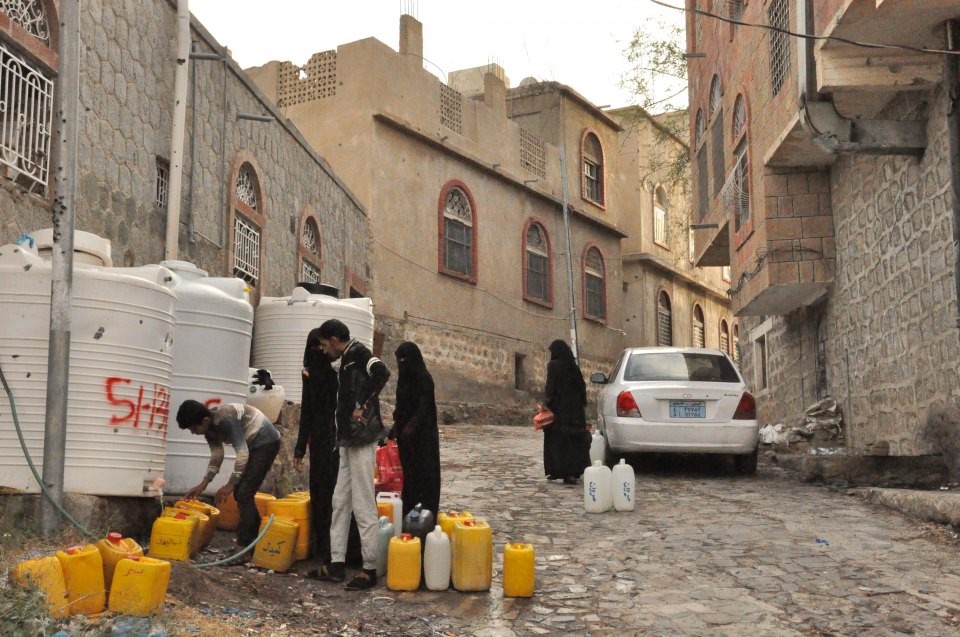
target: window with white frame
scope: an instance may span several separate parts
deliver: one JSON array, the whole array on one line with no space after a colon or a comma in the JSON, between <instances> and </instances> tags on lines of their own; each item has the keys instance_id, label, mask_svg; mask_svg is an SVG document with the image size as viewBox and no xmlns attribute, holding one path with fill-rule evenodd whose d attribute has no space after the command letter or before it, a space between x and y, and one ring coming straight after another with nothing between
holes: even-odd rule
<instances>
[{"instance_id":1,"label":"window with white frame","mask_svg":"<svg viewBox=\"0 0 960 637\"><path fill-rule=\"evenodd\" d=\"M585 302L584 301L585 315L600 320L606 320L605 287L605 270L603 258L599 248L592 247L585 253L583 271Z\"/></svg>"},{"instance_id":2,"label":"window with white frame","mask_svg":"<svg viewBox=\"0 0 960 637\"><path fill-rule=\"evenodd\" d=\"M746 104L743 95L738 95L735 101L732 125L732 135L735 146L734 158L735 164L733 190L733 204L734 226L735 231L739 231L741 227L745 225L750 216L750 173L748 159L747 122Z\"/></svg>"},{"instance_id":3,"label":"window with white frame","mask_svg":"<svg viewBox=\"0 0 960 637\"><path fill-rule=\"evenodd\" d=\"M312 215L307 215L301 226L301 231L299 252L301 265L299 281L317 283L321 282L321 244L319 227L316 220Z\"/></svg>"},{"instance_id":4,"label":"window with white frame","mask_svg":"<svg viewBox=\"0 0 960 637\"><path fill-rule=\"evenodd\" d=\"M459 187L454 186L449 188L444 199L442 214L443 234L442 249L442 269L445 273L473 280L475 276L474 267L474 213L471 201L466 192Z\"/></svg>"},{"instance_id":5,"label":"window with white frame","mask_svg":"<svg viewBox=\"0 0 960 637\"><path fill-rule=\"evenodd\" d=\"M668 247L668 202L666 192L662 186L657 186L655 190L654 201L654 241L658 244L664 247Z\"/></svg>"},{"instance_id":6,"label":"window with white frame","mask_svg":"<svg viewBox=\"0 0 960 637\"><path fill-rule=\"evenodd\" d=\"M525 280L524 289L526 298L548 304L553 300L550 288L550 259L546 232L540 224L532 223L528 228L524 239L525 247Z\"/></svg>"},{"instance_id":7,"label":"window with white frame","mask_svg":"<svg viewBox=\"0 0 960 637\"><path fill-rule=\"evenodd\" d=\"M591 132L584 136L582 147L582 157L583 173L582 192L584 198L598 204L603 205L604 201L604 170L602 146L597 136Z\"/></svg>"},{"instance_id":8,"label":"window with white frame","mask_svg":"<svg viewBox=\"0 0 960 637\"><path fill-rule=\"evenodd\" d=\"M260 228L237 213L235 217L233 252L234 250L233 271L234 275L256 286L260 275Z\"/></svg>"},{"instance_id":9,"label":"window with white frame","mask_svg":"<svg viewBox=\"0 0 960 637\"><path fill-rule=\"evenodd\" d=\"M693 309L692 328L693 346L701 348L705 347L705 335L704 314L700 304L695 304Z\"/></svg>"},{"instance_id":10,"label":"window with white frame","mask_svg":"<svg viewBox=\"0 0 960 637\"><path fill-rule=\"evenodd\" d=\"M0 163L6 176L29 192L44 196L48 191L52 135L54 82L26 58L19 55L14 48L0 42Z\"/></svg>"}]
</instances>

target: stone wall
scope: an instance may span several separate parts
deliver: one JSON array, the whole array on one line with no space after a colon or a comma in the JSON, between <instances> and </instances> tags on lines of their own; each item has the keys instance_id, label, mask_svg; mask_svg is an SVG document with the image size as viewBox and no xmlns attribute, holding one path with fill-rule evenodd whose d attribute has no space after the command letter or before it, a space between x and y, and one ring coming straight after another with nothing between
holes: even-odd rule
<instances>
[{"instance_id":1,"label":"stone wall","mask_svg":"<svg viewBox=\"0 0 960 637\"><path fill-rule=\"evenodd\" d=\"M927 429L929 411L955 405L960 397L960 375L956 364L960 354L957 326L952 206L943 92L902 98L891 104L881 118L927 119L929 144L922 158L854 155L839 158L831 171L831 193L836 233L837 269L834 287L821 311L810 308L786 317L744 319L744 364L756 377L756 336L766 334L770 390L758 394L758 406L762 422L798 423L803 408L815 399L817 342L823 339L827 390L843 408L848 444L853 452L880 455L920 455L940 452Z\"/></svg>"}]
</instances>

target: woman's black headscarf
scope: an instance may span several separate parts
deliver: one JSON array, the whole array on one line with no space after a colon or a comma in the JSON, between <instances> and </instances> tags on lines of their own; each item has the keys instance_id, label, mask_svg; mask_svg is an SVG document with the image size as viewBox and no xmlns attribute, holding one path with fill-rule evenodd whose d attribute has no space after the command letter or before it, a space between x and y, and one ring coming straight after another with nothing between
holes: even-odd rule
<instances>
[{"instance_id":1,"label":"woman's black headscarf","mask_svg":"<svg viewBox=\"0 0 960 637\"><path fill-rule=\"evenodd\" d=\"M330 375L334 373L330 360L324 352L319 348L321 336L319 328L314 328L309 333L307 339L303 356L303 366L309 373L309 377L318 381L325 380Z\"/></svg>"},{"instance_id":2,"label":"woman's black headscarf","mask_svg":"<svg viewBox=\"0 0 960 637\"><path fill-rule=\"evenodd\" d=\"M549 346L549 350L551 354L551 361L559 361L564 369L569 370L571 377L574 378L582 392L586 392L586 386L580 369L577 363L572 350L568 344L561 339L555 339Z\"/></svg>"},{"instance_id":3,"label":"woman's black headscarf","mask_svg":"<svg viewBox=\"0 0 960 637\"><path fill-rule=\"evenodd\" d=\"M398 403L409 397L410 394L416 392L421 385L424 379L429 378L429 373L426 367L421 351L415 343L407 341L400 344L395 352L397 360L398 374L396 393L396 398Z\"/></svg>"}]
</instances>

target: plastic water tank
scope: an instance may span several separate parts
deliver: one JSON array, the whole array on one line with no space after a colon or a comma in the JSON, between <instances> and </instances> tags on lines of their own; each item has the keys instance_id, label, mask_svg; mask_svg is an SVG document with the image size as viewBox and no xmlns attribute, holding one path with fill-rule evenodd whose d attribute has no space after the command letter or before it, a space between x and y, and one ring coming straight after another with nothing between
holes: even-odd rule
<instances>
[{"instance_id":1,"label":"plastic water tank","mask_svg":"<svg viewBox=\"0 0 960 637\"><path fill-rule=\"evenodd\" d=\"M297 287L289 297L263 297L255 312L253 350L253 367L270 369L274 381L284 387L286 400L300 403L302 391L302 381L303 353L309 332L327 320L335 318L344 322L349 328L351 336L372 349L374 322L371 298L338 299L319 294L311 294L307 289Z\"/></svg>"},{"instance_id":2,"label":"plastic water tank","mask_svg":"<svg viewBox=\"0 0 960 637\"><path fill-rule=\"evenodd\" d=\"M164 492L181 495L200 482L205 473L209 458L209 447L204 438L179 428L175 421L176 410L185 399L195 399L209 406L224 403L244 403L248 392L249 362L253 323L253 308L248 300L248 289L245 282L238 278L208 277L207 272L186 261L164 261L159 264L173 272L172 290L177 294L170 403L171 417L168 432ZM219 473L205 493L212 494L228 480L236 454L230 445L225 445L225 457Z\"/></svg>"},{"instance_id":3,"label":"plastic water tank","mask_svg":"<svg viewBox=\"0 0 960 637\"><path fill-rule=\"evenodd\" d=\"M82 264L106 267L112 267L112 248L109 240L89 232L74 230L74 264ZM54 241L52 228L48 228L30 232L28 236L34 240L37 253L46 260L51 260Z\"/></svg>"},{"instance_id":4,"label":"plastic water tank","mask_svg":"<svg viewBox=\"0 0 960 637\"><path fill-rule=\"evenodd\" d=\"M163 476L170 403L175 296L169 288L173 277L168 269L156 267L152 279L125 274L120 271L75 264L70 317L71 337L64 486L66 492L99 495L132 496L153 495L155 482ZM47 385L51 274L51 264L23 246L7 245L0 247L0 365L13 395L28 450L38 468L42 464ZM11 409L5 392L0 392L0 485L29 493L39 493L38 485L25 460L13 426Z\"/></svg>"}]
</instances>

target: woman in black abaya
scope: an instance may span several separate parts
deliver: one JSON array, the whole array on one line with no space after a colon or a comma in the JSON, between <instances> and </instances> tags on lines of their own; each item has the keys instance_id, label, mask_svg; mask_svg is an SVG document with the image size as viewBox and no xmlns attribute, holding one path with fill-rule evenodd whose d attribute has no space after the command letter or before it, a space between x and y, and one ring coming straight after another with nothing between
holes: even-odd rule
<instances>
[{"instance_id":1,"label":"woman in black abaya","mask_svg":"<svg viewBox=\"0 0 960 637\"><path fill-rule=\"evenodd\" d=\"M589 436L586 430L585 408L586 402L586 386L571 349L563 340L557 339L550 344L551 359L548 364L545 394L545 405L555 414L554 424L544 428L544 468L547 479L563 479L566 484L575 484L589 463Z\"/></svg>"},{"instance_id":2,"label":"woman in black abaya","mask_svg":"<svg viewBox=\"0 0 960 637\"><path fill-rule=\"evenodd\" d=\"M403 472L402 502L404 515L419 503L436 516L439 508L441 473L440 468L439 437L433 379L426 367L421 351L414 342L404 342L396 350L398 376L396 392L396 407L393 415L394 425L389 435L397 440Z\"/></svg>"}]
</instances>

